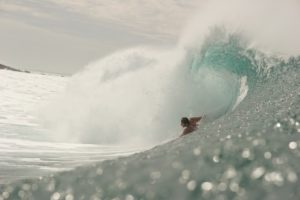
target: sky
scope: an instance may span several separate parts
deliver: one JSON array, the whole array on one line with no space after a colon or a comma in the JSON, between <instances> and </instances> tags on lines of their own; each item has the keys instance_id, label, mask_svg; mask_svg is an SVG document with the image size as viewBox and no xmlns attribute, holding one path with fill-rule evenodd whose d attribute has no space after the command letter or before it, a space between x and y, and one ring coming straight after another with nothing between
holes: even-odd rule
<instances>
[{"instance_id":1,"label":"sky","mask_svg":"<svg viewBox=\"0 0 300 200\"><path fill-rule=\"evenodd\" d=\"M183 28L197 6L198 0L0 0L0 63L20 69L25 69L35 71L59 73L60 74L72 74L81 69L87 64L119 50L134 46L147 45L175 45Z\"/></svg>"}]
</instances>

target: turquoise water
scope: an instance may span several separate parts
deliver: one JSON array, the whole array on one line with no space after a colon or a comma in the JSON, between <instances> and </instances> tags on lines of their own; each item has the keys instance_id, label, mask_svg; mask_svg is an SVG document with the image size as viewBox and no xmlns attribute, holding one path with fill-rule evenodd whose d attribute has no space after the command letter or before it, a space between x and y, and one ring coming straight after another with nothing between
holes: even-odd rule
<instances>
[{"instance_id":1,"label":"turquoise water","mask_svg":"<svg viewBox=\"0 0 300 200\"><path fill-rule=\"evenodd\" d=\"M182 138L175 139L146 151L127 157L95 163L88 166L83 166L70 171L55 174L37 179L28 179L0 187L2 199L64 199L68 200L75 199L116 199L124 199L128 200L139 199L213 199L218 200L251 199L279 200L284 199L299 200L300 151L300 58L292 57L285 59L274 56L267 56L257 50L246 48L243 44L242 39L234 35L224 37L221 32L220 36L208 38L201 48L189 49L184 60L180 66L188 69L190 78L196 85L200 79L207 76L203 72L215 73L216 77L221 77L224 82L223 92L228 96L226 106L214 113L206 113L208 119L201 124L198 131ZM236 100L240 95L239 90L241 86L237 84L242 77L247 77L247 85L250 89L238 106L234 107Z\"/></svg>"}]
</instances>

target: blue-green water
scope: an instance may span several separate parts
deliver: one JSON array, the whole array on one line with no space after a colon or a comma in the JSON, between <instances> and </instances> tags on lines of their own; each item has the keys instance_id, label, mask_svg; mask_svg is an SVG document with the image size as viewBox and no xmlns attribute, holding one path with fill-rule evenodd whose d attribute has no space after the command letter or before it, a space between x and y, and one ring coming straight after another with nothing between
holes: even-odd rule
<instances>
[{"instance_id":1,"label":"blue-green water","mask_svg":"<svg viewBox=\"0 0 300 200\"><path fill-rule=\"evenodd\" d=\"M78 199L98 200L119 199L131 200L136 199L174 199L178 200L189 199L212 199L216 200L249 199L279 200L283 199L296 200L300 198L299 190L300 186L300 106L300 58L292 57L285 59L273 56L267 56L255 49L248 49L244 47L240 38L234 35L226 37L210 38L198 49L190 49L179 66L185 68L194 84L198 83L199 77L204 78L210 74L202 74L208 69L210 73L215 71L216 77L223 76L222 80L233 80L238 82L242 77L247 77L247 85L249 89L245 98L233 109L239 94L240 84L226 85L221 87L230 98L226 99L226 106L216 112L207 113L207 120L201 124L198 131L184 137L173 140L143 152L137 153L131 156L97 163L87 166L83 166L70 171L55 174L37 179L28 179L0 187L2 199L50 199L54 200L63 199L69 200Z\"/></svg>"}]
</instances>

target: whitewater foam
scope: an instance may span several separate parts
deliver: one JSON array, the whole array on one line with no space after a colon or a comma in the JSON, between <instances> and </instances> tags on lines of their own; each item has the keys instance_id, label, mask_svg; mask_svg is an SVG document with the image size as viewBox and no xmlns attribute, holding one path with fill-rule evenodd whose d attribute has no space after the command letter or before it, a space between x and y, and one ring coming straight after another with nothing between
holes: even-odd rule
<instances>
[{"instance_id":1,"label":"whitewater foam","mask_svg":"<svg viewBox=\"0 0 300 200\"><path fill-rule=\"evenodd\" d=\"M247 77L245 76L243 77L242 77L240 81L240 85L239 94L233 107L232 106L232 111L235 110L235 109L244 99L247 95L249 88L247 84Z\"/></svg>"},{"instance_id":2,"label":"whitewater foam","mask_svg":"<svg viewBox=\"0 0 300 200\"><path fill-rule=\"evenodd\" d=\"M253 87L260 66L255 64L261 61L255 60L260 51L263 64L266 53L272 50L272 55L278 52L291 54L299 52L298 45L296 38L300 35L299 21L293 19L299 15L298 8L299 2L292 0L288 3L268 0L261 1L229 0L224 2L214 1L205 1L201 6L200 10L195 18L185 30L178 44L173 47L167 48L139 47L117 52L107 57L88 65L84 70L73 76L63 95L43 111L45 124L52 129L57 140L87 143L145 145L149 143L156 144L160 141L168 139L180 134L179 119L184 116L192 116L205 115L213 120L236 108L245 97L249 89L242 77L246 75L249 88ZM284 30L291 30L292 26L295 30L291 33ZM266 63L262 68L270 67ZM274 11L266 13L265 9Z\"/></svg>"},{"instance_id":3,"label":"whitewater foam","mask_svg":"<svg viewBox=\"0 0 300 200\"><path fill-rule=\"evenodd\" d=\"M45 111L47 124L54 128L54 132L59 140L87 143L145 145L156 144L180 134L179 119L184 116L194 116L209 115L215 113L219 116L226 112L234 100L236 91L231 89L237 82L235 76L213 70L203 67L195 72L191 72L185 51L179 48L165 50L142 47L130 49L122 52L118 52L88 66L86 70L74 76L70 82L65 93Z\"/></svg>"}]
</instances>

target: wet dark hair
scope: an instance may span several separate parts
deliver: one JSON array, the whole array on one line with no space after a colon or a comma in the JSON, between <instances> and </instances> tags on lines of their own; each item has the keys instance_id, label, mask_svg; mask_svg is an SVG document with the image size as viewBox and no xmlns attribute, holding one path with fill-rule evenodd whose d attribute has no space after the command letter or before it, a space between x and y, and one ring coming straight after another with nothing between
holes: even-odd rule
<instances>
[{"instance_id":1,"label":"wet dark hair","mask_svg":"<svg viewBox=\"0 0 300 200\"><path fill-rule=\"evenodd\" d=\"M183 117L181 120L181 124L184 124L189 125L189 123L190 123L188 118L187 117Z\"/></svg>"}]
</instances>

